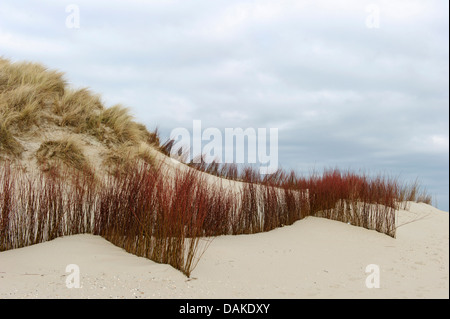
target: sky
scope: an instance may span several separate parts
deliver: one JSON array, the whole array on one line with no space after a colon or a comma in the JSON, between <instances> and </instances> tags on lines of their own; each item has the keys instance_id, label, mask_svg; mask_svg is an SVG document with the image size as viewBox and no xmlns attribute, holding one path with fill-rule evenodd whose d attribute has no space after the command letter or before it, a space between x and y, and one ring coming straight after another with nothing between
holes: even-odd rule
<instances>
[{"instance_id":1,"label":"sky","mask_svg":"<svg viewBox=\"0 0 450 319\"><path fill-rule=\"evenodd\" d=\"M168 138L176 127L193 131L194 121L201 121L202 129L215 128L222 132L227 128L276 128L278 132L278 163L283 168L307 175L310 171L337 167L350 170L385 174L410 183L417 178L434 198L436 207L449 211L449 2L440 0L372 0L314 0L243 1L223 0L132 0L66 1L58 0L24 1L0 0L0 55L13 61L33 61L64 72L70 85L76 88L88 87L101 95L106 106L121 104L128 107L137 120L151 129L158 127L163 139Z\"/></svg>"}]
</instances>

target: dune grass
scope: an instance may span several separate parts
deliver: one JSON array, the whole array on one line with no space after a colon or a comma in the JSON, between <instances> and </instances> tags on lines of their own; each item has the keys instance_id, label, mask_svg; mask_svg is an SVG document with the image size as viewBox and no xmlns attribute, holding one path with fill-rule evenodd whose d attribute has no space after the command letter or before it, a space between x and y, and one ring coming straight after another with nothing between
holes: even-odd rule
<instances>
[{"instance_id":1,"label":"dune grass","mask_svg":"<svg viewBox=\"0 0 450 319\"><path fill-rule=\"evenodd\" d=\"M416 179L410 183L404 183L400 186L399 191L399 201L404 203L403 208L407 209L406 204L408 202L412 202L425 203L432 206L433 199L431 195L427 191L425 187L421 186L418 179Z\"/></svg>"},{"instance_id":2,"label":"dune grass","mask_svg":"<svg viewBox=\"0 0 450 319\"><path fill-rule=\"evenodd\" d=\"M94 138L107 147L114 148L126 143L138 145L145 143L153 147L159 147L159 139L157 131L151 132L143 125L135 122L128 108L118 104L108 108L104 106L99 95L95 94L86 88L75 89L68 86L63 73L48 69L38 63L20 62L13 63L6 59L0 58L0 151L10 158L19 158L23 150L19 140L33 131L35 135L42 132L32 128L46 128L56 126L67 129L68 134L83 134ZM79 165L80 158L75 157L71 161ZM140 156L149 159L142 151ZM70 154L77 155L76 151Z\"/></svg>"},{"instance_id":3,"label":"dune grass","mask_svg":"<svg viewBox=\"0 0 450 319\"><path fill-rule=\"evenodd\" d=\"M95 136L98 138L102 138L104 134L101 125L101 113L103 109L103 106L99 96L92 94L87 88L76 90L66 90L64 94L58 102L54 104L52 111L60 117L59 125L63 126L67 126L75 128L75 132L79 133L84 132Z\"/></svg>"},{"instance_id":4,"label":"dune grass","mask_svg":"<svg viewBox=\"0 0 450 319\"><path fill-rule=\"evenodd\" d=\"M10 128L17 127L19 133L27 130L33 125L39 125L43 117L43 112L47 105L53 103L64 95L66 84L62 73L48 69L38 63L22 62L12 63L5 59L0 59L0 113L3 118L8 118L8 124Z\"/></svg>"},{"instance_id":5,"label":"dune grass","mask_svg":"<svg viewBox=\"0 0 450 319\"><path fill-rule=\"evenodd\" d=\"M29 62L18 62L12 63L6 59L0 58L0 66L1 70L0 83L0 89L2 92L11 90L21 86L27 85L32 86L35 88L37 94L46 94L48 98L53 95L60 96L65 93L66 81L64 80L63 73L53 70L49 70L41 64Z\"/></svg>"},{"instance_id":6,"label":"dune grass","mask_svg":"<svg viewBox=\"0 0 450 319\"><path fill-rule=\"evenodd\" d=\"M172 179L167 179L162 170L137 161L121 174L111 175L101 184L95 181L90 174L83 174L73 167L66 167L57 174L51 171L31 179L22 171L5 162L0 168L0 250L14 249L68 235L84 233L99 235L129 252L162 263L167 263L189 276L211 239L216 236L258 233L289 225L308 216L324 217L379 231L395 238L395 215L397 195L397 185L393 179L363 177L336 170L326 172L322 175L306 178L280 174L276 180L272 179L264 184L244 182L238 192L219 184L213 185L206 180L204 174L196 170L182 170ZM54 143L45 143L50 150ZM248 170L245 176L253 176Z\"/></svg>"},{"instance_id":7,"label":"dune grass","mask_svg":"<svg viewBox=\"0 0 450 319\"><path fill-rule=\"evenodd\" d=\"M156 167L157 163L156 162L155 156L152 152L150 145L142 142L136 145L135 143L128 142L126 143L119 144L107 150L103 155L103 164L108 170L111 175L121 174L133 167L135 161L140 160L145 163L150 165L152 167Z\"/></svg>"},{"instance_id":8,"label":"dune grass","mask_svg":"<svg viewBox=\"0 0 450 319\"><path fill-rule=\"evenodd\" d=\"M90 224L94 201L95 185L92 180L83 176L76 170L63 170L64 176L58 176L54 174L41 174L32 179L21 170L15 168L7 161L0 169L0 251L28 246L50 240L62 236L88 232L92 231ZM66 182L70 179L71 183Z\"/></svg>"},{"instance_id":9,"label":"dune grass","mask_svg":"<svg viewBox=\"0 0 450 319\"><path fill-rule=\"evenodd\" d=\"M168 180L162 175L160 170L150 168L147 164L138 162L122 175L110 176L101 186L88 174L81 174L79 170L67 168L59 174L40 174L34 180L7 162L0 166L0 251L18 248L50 240L62 236L85 233L100 235L114 244L136 255L146 257L159 263L167 263L189 276L209 241L203 238L203 223L208 211L208 204L214 195L209 192L207 185L198 172L192 171L178 174L173 181Z\"/></svg>"},{"instance_id":10,"label":"dune grass","mask_svg":"<svg viewBox=\"0 0 450 319\"><path fill-rule=\"evenodd\" d=\"M3 116L0 120L0 154L2 153L10 156L16 158L20 156L23 151L23 147L20 142L16 140L16 139L10 130L8 122L9 122L8 118L3 118Z\"/></svg>"},{"instance_id":11,"label":"dune grass","mask_svg":"<svg viewBox=\"0 0 450 319\"><path fill-rule=\"evenodd\" d=\"M92 174L92 169L83 152L83 147L81 142L71 135L57 140L49 140L42 142L35 154L38 163L43 171L56 170L60 163L62 163L71 168Z\"/></svg>"}]
</instances>

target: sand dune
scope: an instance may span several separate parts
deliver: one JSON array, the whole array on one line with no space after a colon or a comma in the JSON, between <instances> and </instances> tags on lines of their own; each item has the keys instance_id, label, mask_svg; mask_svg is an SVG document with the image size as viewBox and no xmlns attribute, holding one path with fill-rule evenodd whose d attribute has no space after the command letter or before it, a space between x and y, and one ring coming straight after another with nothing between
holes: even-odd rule
<instances>
[{"instance_id":1,"label":"sand dune","mask_svg":"<svg viewBox=\"0 0 450 319\"><path fill-rule=\"evenodd\" d=\"M0 253L0 298L449 298L449 214L425 204L410 203L410 211L399 210L397 239L377 232L321 218L308 217L289 226L254 235L220 236L213 240L189 279L171 267L129 254L100 237L91 235L81 235L59 238L52 241L32 246ZM66 288L66 279L69 274L66 270L67 264L77 264L80 269L81 288ZM371 274L365 272L368 264L377 264L380 269L380 288L366 288L366 278Z\"/></svg>"},{"instance_id":2,"label":"sand dune","mask_svg":"<svg viewBox=\"0 0 450 319\"><path fill-rule=\"evenodd\" d=\"M130 254L101 237L87 234L65 237L22 248L0 252L0 298L362 298L448 298L449 280L449 223L448 214L428 205L409 202L410 209L398 211L396 239L382 233L319 217L307 217L287 226L270 231L251 235L220 236L213 239L200 239L208 247L189 279L173 267ZM35 172L54 172L70 168L91 176L98 182L111 173L125 172L135 160L157 167L167 181L193 169L163 154L168 152L160 143L157 131L149 132L144 125L135 122L124 106L116 105L106 109L99 97L86 89L70 89L62 73L48 70L42 65L31 63L14 63L0 58L3 78L8 80L0 89L0 161L10 160L31 178ZM397 193L382 180L371 184L367 179L353 176L355 185L347 188L347 197L381 205L389 205L410 197ZM341 184L330 178L314 195L323 194L328 196L315 197L314 216L330 209L336 202L325 200L334 195L344 196L336 189ZM239 196L247 184L197 172L208 183L208 192L214 184ZM376 264L380 271L380 288L366 288L366 266ZM76 265L80 271L81 288L68 288L66 282L73 274L67 265ZM276 212L279 196L269 197L266 202L272 204L265 212ZM304 195L309 208L310 183L295 194ZM377 201L366 194L372 194L372 186L377 186L382 190ZM427 198L418 193L414 202L426 202ZM356 185L363 185L366 192L356 192ZM388 209L388 216L394 216L394 204ZM5 225L11 222L9 213L5 213ZM295 204L295 212L304 207ZM413 187L410 192L416 194L417 188ZM254 189L261 190L261 184Z\"/></svg>"}]
</instances>

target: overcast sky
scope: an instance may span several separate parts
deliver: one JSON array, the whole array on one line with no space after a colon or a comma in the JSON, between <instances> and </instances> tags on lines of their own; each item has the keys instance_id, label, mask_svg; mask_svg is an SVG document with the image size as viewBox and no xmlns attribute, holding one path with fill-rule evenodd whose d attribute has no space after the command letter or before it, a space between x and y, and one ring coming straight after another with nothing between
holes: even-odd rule
<instances>
[{"instance_id":1,"label":"overcast sky","mask_svg":"<svg viewBox=\"0 0 450 319\"><path fill-rule=\"evenodd\" d=\"M279 128L279 162L282 167L307 174L313 169L331 167L384 173L409 181L418 178L436 198L438 207L448 211L449 173L449 31L448 0L330 1L273 0L269 1L195 0L24 1L0 0L0 55L14 61L29 60L43 63L49 68L62 70L73 87L88 87L101 94L108 107L119 102L130 108L136 119L152 129L158 126L165 139L176 126L192 130L193 120L201 120L203 128Z\"/></svg>"}]
</instances>

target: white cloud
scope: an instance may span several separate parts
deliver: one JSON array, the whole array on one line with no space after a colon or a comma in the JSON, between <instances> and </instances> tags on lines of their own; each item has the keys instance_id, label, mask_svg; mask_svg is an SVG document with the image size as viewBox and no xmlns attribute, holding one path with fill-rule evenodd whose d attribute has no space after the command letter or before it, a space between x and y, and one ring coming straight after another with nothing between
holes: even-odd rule
<instances>
[{"instance_id":1,"label":"white cloud","mask_svg":"<svg viewBox=\"0 0 450 319\"><path fill-rule=\"evenodd\" d=\"M220 113L220 116L222 119L236 121L240 121L248 119L250 117L246 114L238 111L232 111L230 112L226 111Z\"/></svg>"},{"instance_id":2,"label":"white cloud","mask_svg":"<svg viewBox=\"0 0 450 319\"><path fill-rule=\"evenodd\" d=\"M67 54L67 47L63 44L57 43L52 39L41 37L32 36L32 37L21 34L15 34L10 32L2 31L0 28L0 45L4 51L15 52L25 52L30 55L35 55L33 54L41 55L45 53L50 51L52 54L56 55Z\"/></svg>"},{"instance_id":3,"label":"white cloud","mask_svg":"<svg viewBox=\"0 0 450 319\"><path fill-rule=\"evenodd\" d=\"M439 152L448 154L449 150L449 136L439 135L432 135L431 138L432 144L434 149Z\"/></svg>"}]
</instances>

